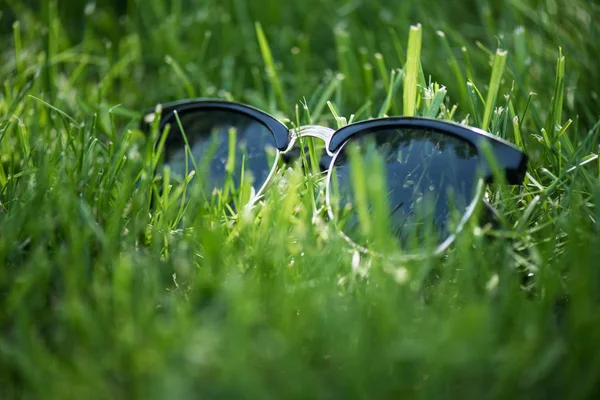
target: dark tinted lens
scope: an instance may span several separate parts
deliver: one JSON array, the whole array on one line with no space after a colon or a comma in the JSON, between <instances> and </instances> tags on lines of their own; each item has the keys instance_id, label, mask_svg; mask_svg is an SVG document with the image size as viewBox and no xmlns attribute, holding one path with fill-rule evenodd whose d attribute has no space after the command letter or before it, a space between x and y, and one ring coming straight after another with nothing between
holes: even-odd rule
<instances>
[{"instance_id":1,"label":"dark tinted lens","mask_svg":"<svg viewBox=\"0 0 600 400\"><path fill-rule=\"evenodd\" d=\"M273 134L264 124L249 116L228 110L209 109L185 111L178 115L189 144L193 158L200 171L208 180L206 189L222 188L227 180L233 181L235 187L239 187L241 181L247 182L252 181L257 190L268 177L276 155L276 146ZM166 147L166 162L170 165L173 172L182 177L186 174L186 152L184 139L176 118L172 117L169 121L171 129ZM194 169L192 159L188 156L188 172Z\"/></svg>"},{"instance_id":2,"label":"dark tinted lens","mask_svg":"<svg viewBox=\"0 0 600 400\"><path fill-rule=\"evenodd\" d=\"M447 238L453 223L460 219L473 199L477 180L478 157L476 149L468 142L456 137L435 131L407 129L387 129L355 135L346 143L337 157L332 172L331 203L340 228L352 239L360 243L377 232L385 231L387 236L397 238L404 247L421 246L427 243L437 245Z\"/></svg>"}]
</instances>

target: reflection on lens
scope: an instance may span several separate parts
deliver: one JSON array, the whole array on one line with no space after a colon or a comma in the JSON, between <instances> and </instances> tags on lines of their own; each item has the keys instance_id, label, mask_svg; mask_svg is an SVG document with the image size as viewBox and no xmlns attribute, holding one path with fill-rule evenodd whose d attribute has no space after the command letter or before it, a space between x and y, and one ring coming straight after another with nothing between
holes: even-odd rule
<instances>
[{"instance_id":1,"label":"reflection on lens","mask_svg":"<svg viewBox=\"0 0 600 400\"><path fill-rule=\"evenodd\" d=\"M367 132L352 137L343 147L335 160L330 183L332 209L339 227L350 238L361 245L370 240L381 243L396 241L404 248L422 248L429 245L437 246L449 236L473 199L477 180L478 155L475 147L468 142L456 137L431 130L415 129L388 129Z\"/></svg>"},{"instance_id":2,"label":"reflection on lens","mask_svg":"<svg viewBox=\"0 0 600 400\"><path fill-rule=\"evenodd\" d=\"M186 160L188 172L195 169L194 164L200 170L202 178L207 177L206 188L209 194L213 189L222 189L229 181L236 189L243 183L253 182L257 190L267 178L276 156L276 146L273 134L267 127L254 118L230 110L204 109L179 113L179 118L189 144L191 155L186 158L185 141L175 116L169 120L171 128L165 151L166 157L165 162L169 164L173 173L181 177L186 176Z\"/></svg>"}]
</instances>

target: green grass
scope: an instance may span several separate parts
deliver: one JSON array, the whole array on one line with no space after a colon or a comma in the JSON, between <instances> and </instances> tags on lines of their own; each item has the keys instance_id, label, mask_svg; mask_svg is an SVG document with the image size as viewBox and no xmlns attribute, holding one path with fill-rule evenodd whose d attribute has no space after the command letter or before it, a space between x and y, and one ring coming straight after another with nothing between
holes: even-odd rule
<instances>
[{"instance_id":1,"label":"green grass","mask_svg":"<svg viewBox=\"0 0 600 400\"><path fill-rule=\"evenodd\" d=\"M0 380L0 398L445 398L595 398L600 391L600 230L599 94L599 5L581 0L471 1L457 3L311 0L300 1L108 1L102 2L5 0L0 6ZM171 179L152 143L162 134L155 129L149 138L136 129L141 110L156 103L192 96L217 97L247 102L294 124L319 123L333 127L375 116L411 113L478 125L521 146L530 156L529 172L522 187L489 186L488 195L501 214L499 227L470 225L443 258L401 263L355 254L322 214L322 180L293 167L273 185L262 205L231 215L224 196L203 200L196 185ZM535 273L534 281L522 285L523 271ZM371 216L373 236L382 224Z\"/></svg>"}]
</instances>

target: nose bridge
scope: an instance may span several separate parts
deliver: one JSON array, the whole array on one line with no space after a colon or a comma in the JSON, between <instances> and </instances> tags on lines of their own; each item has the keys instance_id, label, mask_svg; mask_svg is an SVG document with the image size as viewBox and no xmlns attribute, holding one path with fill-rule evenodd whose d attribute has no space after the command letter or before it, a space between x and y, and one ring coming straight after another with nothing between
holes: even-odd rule
<instances>
[{"instance_id":1,"label":"nose bridge","mask_svg":"<svg viewBox=\"0 0 600 400\"><path fill-rule=\"evenodd\" d=\"M325 149L327 153L331 155L328 148L329 143L332 136L335 130L327 127L316 125L306 125L297 128L293 130L293 135L288 147L285 151L286 152L292 149L295 143L296 139L304 137L314 137L320 139L324 141L326 145Z\"/></svg>"},{"instance_id":2,"label":"nose bridge","mask_svg":"<svg viewBox=\"0 0 600 400\"><path fill-rule=\"evenodd\" d=\"M305 125L297 128L296 133L297 137L315 137L319 138L328 143L331 137L335 131L331 128L317 125Z\"/></svg>"}]
</instances>

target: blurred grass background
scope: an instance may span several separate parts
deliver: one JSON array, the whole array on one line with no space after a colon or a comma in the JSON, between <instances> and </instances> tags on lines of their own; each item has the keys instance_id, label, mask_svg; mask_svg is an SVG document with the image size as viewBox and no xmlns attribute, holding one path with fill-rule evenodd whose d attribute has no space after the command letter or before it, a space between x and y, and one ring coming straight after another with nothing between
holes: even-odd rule
<instances>
[{"instance_id":1,"label":"blurred grass background","mask_svg":"<svg viewBox=\"0 0 600 400\"><path fill-rule=\"evenodd\" d=\"M134 1L25 1L7 0L2 19L3 32L10 33L18 14L24 43L36 43L30 50L49 50L57 53L76 48L90 57L99 55L104 58L88 61L97 68L87 68L81 79L93 73L104 78L110 73L120 84L107 93L101 93L104 100L137 106L138 91L128 85L142 81L154 83L147 86L144 96L148 103L190 95L203 95L222 90L238 98L248 98L258 91L255 80L262 75L262 60L254 32L254 22L261 22L268 37L286 89L286 101L292 104L314 92L329 70L342 72L346 76L344 98L339 106L351 112L365 101L370 88L364 82L364 65L370 63L376 80L381 62L385 63L384 72L404 65L407 25L418 23L425 25L422 61L432 79L448 86L455 102L467 101L463 82L469 78L480 84L487 83L489 54L498 47L511 50L510 76L518 81L524 98L534 89L538 96L532 101L541 102L554 92L554 74L545 73L556 61L559 45L570 58L566 83L565 107L573 114L594 122L600 102L596 85L600 78L595 62L597 49L599 6L593 2L574 2L560 0L512 1L448 1L441 8L435 1L411 2L348 1L343 3L315 0L288 4L280 1L205 1L200 3L188 0L138 2ZM189 86L181 84L180 79L165 61L166 57L178 64L189 80ZM5 51L4 69L11 68L11 51ZM4 47L11 48L12 35L3 35ZM48 48L48 40L54 36L61 37ZM446 42L439 37L438 31L445 32ZM472 69L468 71L467 58Z\"/></svg>"},{"instance_id":2,"label":"blurred grass background","mask_svg":"<svg viewBox=\"0 0 600 400\"><path fill-rule=\"evenodd\" d=\"M4 0L0 5L0 325L0 398L371 398L375 397L538 398L595 398L600 389L600 271L598 125L598 69L600 8L597 3L577 0L479 1L300 1L44 1ZM151 144L136 128L140 110L164 101L197 96L217 97L246 102L291 121L318 122L333 126L356 112L358 120L377 115L384 105L388 115L400 115L409 26L423 25L417 115L425 115L442 84L448 91L435 117L479 125L525 148L531 159L525 185L516 189L492 185L488 194L501 213L501 228L471 226L443 259L401 264L354 255L318 211L319 179L292 168L259 209L237 216L228 216L223 202L193 202L181 211L182 185L175 183L170 192L153 179L155 173L166 178ZM493 61L499 59L497 48L508 52L497 95L489 97ZM523 283L523 273L535 276Z\"/></svg>"}]
</instances>

